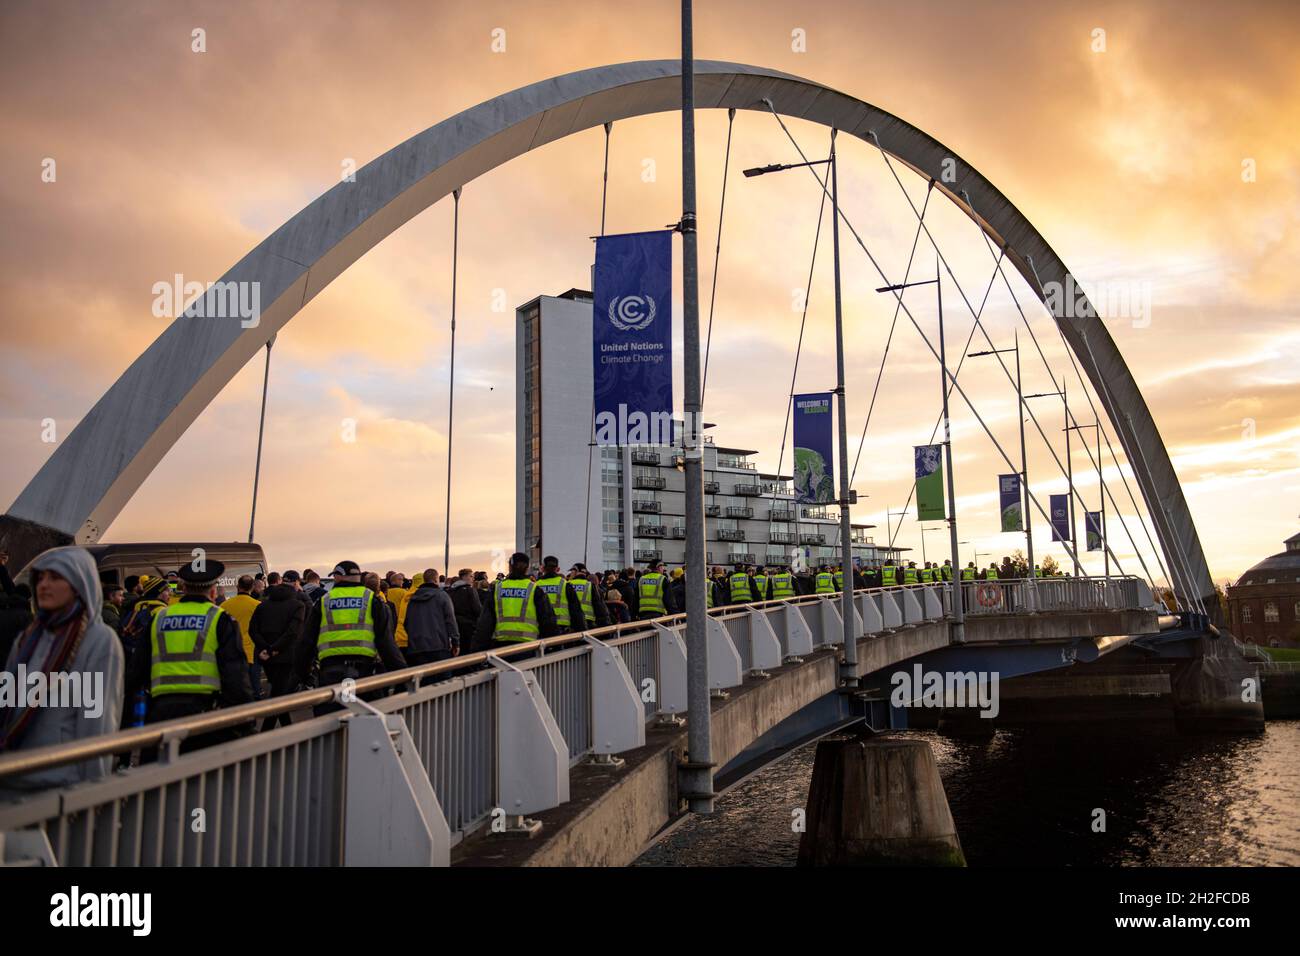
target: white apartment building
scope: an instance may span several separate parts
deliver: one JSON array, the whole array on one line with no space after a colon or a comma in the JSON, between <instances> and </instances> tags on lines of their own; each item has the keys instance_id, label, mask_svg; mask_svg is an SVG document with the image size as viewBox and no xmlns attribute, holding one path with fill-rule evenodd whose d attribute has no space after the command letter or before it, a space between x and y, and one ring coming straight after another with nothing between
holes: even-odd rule
<instances>
[{"instance_id":1,"label":"white apartment building","mask_svg":"<svg viewBox=\"0 0 1300 956\"><path fill-rule=\"evenodd\" d=\"M565 568L579 560L594 570L639 565L658 558L675 567L684 562L684 482L679 446L595 447L592 443L592 295L574 288L558 296L540 296L519 307L516 313L516 547L539 563L544 555L555 554ZM751 460L756 450L722 447L706 434L704 456L707 561L711 564L813 565L839 562L839 509L796 505L789 475L762 474ZM898 558L899 550L876 545L868 535L871 525L855 524L852 529L854 558L867 566Z\"/></svg>"}]
</instances>

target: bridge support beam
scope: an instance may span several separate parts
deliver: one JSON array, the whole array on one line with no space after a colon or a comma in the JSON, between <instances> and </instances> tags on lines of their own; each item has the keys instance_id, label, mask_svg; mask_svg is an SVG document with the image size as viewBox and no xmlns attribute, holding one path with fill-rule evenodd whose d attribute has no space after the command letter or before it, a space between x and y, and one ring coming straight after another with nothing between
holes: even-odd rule
<instances>
[{"instance_id":1,"label":"bridge support beam","mask_svg":"<svg viewBox=\"0 0 1300 956\"><path fill-rule=\"evenodd\" d=\"M520 823L510 829L533 835L541 825L519 819L526 814L552 808L569 801L569 762L567 745L534 675L495 657L488 659L497 670L497 740L499 756L498 805L510 819Z\"/></svg>"},{"instance_id":2,"label":"bridge support beam","mask_svg":"<svg viewBox=\"0 0 1300 956\"><path fill-rule=\"evenodd\" d=\"M360 702L368 711L347 716L347 757L344 862L345 866L448 866L450 858L450 830L404 718L397 715L385 715Z\"/></svg>"},{"instance_id":3,"label":"bridge support beam","mask_svg":"<svg viewBox=\"0 0 1300 956\"><path fill-rule=\"evenodd\" d=\"M592 681L592 749L595 756L606 756L645 746L645 716L642 702L620 653L608 645L588 635L583 640L592 647L591 677Z\"/></svg>"}]
</instances>

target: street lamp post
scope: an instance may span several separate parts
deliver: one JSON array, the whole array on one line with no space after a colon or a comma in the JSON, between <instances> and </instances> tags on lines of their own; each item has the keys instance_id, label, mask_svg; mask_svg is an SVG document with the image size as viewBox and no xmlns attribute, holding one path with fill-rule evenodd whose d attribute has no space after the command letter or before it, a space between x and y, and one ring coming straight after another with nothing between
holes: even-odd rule
<instances>
[{"instance_id":1,"label":"street lamp post","mask_svg":"<svg viewBox=\"0 0 1300 956\"><path fill-rule=\"evenodd\" d=\"M1029 506L1029 485L1027 471L1027 458L1024 423L1025 413L1025 400L1022 389L1020 357L1017 330L1012 349L994 349L972 353L970 357L975 357L1015 352L1017 405L1018 410L1022 489L1021 495L1028 568L1028 578L1032 583L1035 579L1035 561L1031 525L1031 510Z\"/></svg>"},{"instance_id":2,"label":"street lamp post","mask_svg":"<svg viewBox=\"0 0 1300 956\"><path fill-rule=\"evenodd\" d=\"M954 566L959 566L959 550L955 503L955 485L954 481L949 406L950 375L946 365L946 351L942 303L942 287L939 263L936 259L936 279L889 285L876 289L878 293L894 292L901 299L902 290L915 286L935 284L937 295L939 336L939 359L941 371L942 414L944 430L944 445L946 461L946 478L951 557ZM964 605L961 587L954 587L952 606L953 613L952 636L953 643L964 643ZM924 532L922 542L924 551Z\"/></svg>"},{"instance_id":3,"label":"street lamp post","mask_svg":"<svg viewBox=\"0 0 1300 956\"><path fill-rule=\"evenodd\" d=\"M839 489L841 560L841 612L843 627L844 656L840 674L842 685L857 687L857 636L854 632L853 573L850 506L856 497L849 488L847 417L845 401L845 363L843 330L836 149L835 144L836 130L832 130L831 152L828 158L792 164L775 164L743 170L744 177L751 178L791 169L821 165L828 165L831 183L834 293L837 367L837 382L835 392L838 407Z\"/></svg>"}]
</instances>

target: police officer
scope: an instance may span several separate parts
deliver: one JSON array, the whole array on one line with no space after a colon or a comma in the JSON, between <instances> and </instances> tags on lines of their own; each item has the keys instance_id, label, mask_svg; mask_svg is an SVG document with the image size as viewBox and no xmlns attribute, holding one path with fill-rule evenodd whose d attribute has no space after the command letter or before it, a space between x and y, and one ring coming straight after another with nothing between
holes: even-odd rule
<instances>
[{"instance_id":1,"label":"police officer","mask_svg":"<svg viewBox=\"0 0 1300 956\"><path fill-rule=\"evenodd\" d=\"M483 602L483 608L475 631L474 650L479 651L510 647L519 643L551 637L557 634L556 618L550 601L528 574L530 561L528 554L517 552L511 556L508 573L494 583L490 599Z\"/></svg>"},{"instance_id":2,"label":"police officer","mask_svg":"<svg viewBox=\"0 0 1300 956\"><path fill-rule=\"evenodd\" d=\"M536 582L537 587L544 593L550 602L556 618L557 629L560 634L583 630L585 626L585 611L577 594L559 570L559 559L552 555L544 557L542 572Z\"/></svg>"},{"instance_id":3,"label":"police officer","mask_svg":"<svg viewBox=\"0 0 1300 956\"><path fill-rule=\"evenodd\" d=\"M945 582L951 582L953 579L953 569L951 563L951 559L945 559L942 567L940 571L941 580Z\"/></svg>"},{"instance_id":4,"label":"police officer","mask_svg":"<svg viewBox=\"0 0 1300 956\"><path fill-rule=\"evenodd\" d=\"M933 579L933 570L930 562L926 561L923 568L921 568L918 575L920 583L925 584L932 583Z\"/></svg>"},{"instance_id":5,"label":"police officer","mask_svg":"<svg viewBox=\"0 0 1300 956\"><path fill-rule=\"evenodd\" d=\"M822 565L815 577L814 594L827 594L834 593L836 589L833 573L829 570L829 566Z\"/></svg>"},{"instance_id":6,"label":"police officer","mask_svg":"<svg viewBox=\"0 0 1300 956\"><path fill-rule=\"evenodd\" d=\"M743 565L737 563L733 572L728 578L729 600L731 604L744 604L751 603L758 599L756 590L752 579Z\"/></svg>"},{"instance_id":7,"label":"police officer","mask_svg":"<svg viewBox=\"0 0 1300 956\"><path fill-rule=\"evenodd\" d=\"M642 574L637 583L638 605L638 619L644 620L675 613L677 609L668 585L668 579L663 572L664 564L661 560L652 560L646 572Z\"/></svg>"},{"instance_id":8,"label":"police officer","mask_svg":"<svg viewBox=\"0 0 1300 956\"><path fill-rule=\"evenodd\" d=\"M569 573L568 585L576 595L583 614L586 629L605 626L611 623L610 619L599 589L593 582L584 564L575 562Z\"/></svg>"},{"instance_id":9,"label":"police officer","mask_svg":"<svg viewBox=\"0 0 1300 956\"><path fill-rule=\"evenodd\" d=\"M780 569L770 577L770 593L769 598L773 600L788 598L796 596L796 588L794 575L787 569Z\"/></svg>"},{"instance_id":10,"label":"police officer","mask_svg":"<svg viewBox=\"0 0 1300 956\"><path fill-rule=\"evenodd\" d=\"M907 566L904 570L903 577L903 585L913 585L919 583L919 574L914 561L909 561Z\"/></svg>"},{"instance_id":11,"label":"police officer","mask_svg":"<svg viewBox=\"0 0 1300 956\"><path fill-rule=\"evenodd\" d=\"M769 577L765 567L759 567L752 573L752 578L754 585L757 599L761 601L770 599Z\"/></svg>"},{"instance_id":12,"label":"police officer","mask_svg":"<svg viewBox=\"0 0 1300 956\"><path fill-rule=\"evenodd\" d=\"M253 701L241 633L237 622L216 605L217 583L226 570L222 562L209 558L201 571L187 565L177 573L180 599L154 613L147 640L139 641L132 659L127 700L139 689L148 688L147 724L198 714L222 706L233 706ZM239 737L241 730L227 729L186 739L180 748L184 752Z\"/></svg>"},{"instance_id":13,"label":"police officer","mask_svg":"<svg viewBox=\"0 0 1300 956\"><path fill-rule=\"evenodd\" d=\"M894 587L898 582L898 567L891 561L887 561L881 570L881 586L886 587Z\"/></svg>"},{"instance_id":14,"label":"police officer","mask_svg":"<svg viewBox=\"0 0 1300 956\"><path fill-rule=\"evenodd\" d=\"M389 623L390 607L383 598L362 584L360 567L354 562L345 560L338 563L331 573L335 583L331 590L322 596L308 616L295 655L295 678L298 684L305 684L313 663L319 662L318 687L371 676L378 671L380 660L388 671L406 668L406 662L396 644ZM319 715L337 708L333 704L316 708Z\"/></svg>"},{"instance_id":15,"label":"police officer","mask_svg":"<svg viewBox=\"0 0 1300 956\"><path fill-rule=\"evenodd\" d=\"M999 573L997 565L995 563L991 563L985 574L985 580L999 580Z\"/></svg>"},{"instance_id":16,"label":"police officer","mask_svg":"<svg viewBox=\"0 0 1300 956\"><path fill-rule=\"evenodd\" d=\"M961 570L961 581L972 581L976 579L978 572L976 567L974 561L970 561L966 567Z\"/></svg>"}]
</instances>

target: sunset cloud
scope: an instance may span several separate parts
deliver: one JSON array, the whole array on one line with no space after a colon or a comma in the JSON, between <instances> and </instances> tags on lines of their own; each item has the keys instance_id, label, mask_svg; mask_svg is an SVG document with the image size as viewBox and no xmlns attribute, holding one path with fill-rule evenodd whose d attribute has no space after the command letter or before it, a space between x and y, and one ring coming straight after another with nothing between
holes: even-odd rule
<instances>
[{"instance_id":1,"label":"sunset cloud","mask_svg":"<svg viewBox=\"0 0 1300 956\"><path fill-rule=\"evenodd\" d=\"M1154 304L1150 327L1108 319L1174 458L1216 580L1235 576L1297 529L1300 255L1300 22L1286 3L1254 5L1251 15L1200 3L957 6L734 2L697 9L697 54L800 73L897 113L960 152L1024 211L1079 276L1150 284ZM606 63L677 56L677 5L568 3L157 3L114 0L93 6L9 1L0 11L0 68L7 92L0 152L0 289L4 290L0 494L11 502L55 447L40 440L40 421L54 417L63 436L168 323L150 313L154 282L213 279L341 176L436 122L495 95L549 76ZM442 201L380 244L312 301L279 336L273 349L257 535L276 566L326 565L343 557L410 572L443 560L451 290L451 200ZM452 564L483 566L514 541L514 308L535 296L586 286L600 214L604 133L597 128L550 145L466 185L461 206ZM808 175L741 179L742 167L798 158L772 117L742 111L735 121L706 404L720 442L759 450L762 467L776 470L820 194ZM106 539L241 538L246 533L263 368L260 354L227 387L172 450L110 530ZM1027 390L1052 390L1037 348L1069 383L1075 417L1092 417L1048 314L1012 269L1006 274L1039 342L1033 343L980 235L966 217L936 197L925 216L958 281L944 280L946 339L955 366L977 308L993 278L982 320L998 348L1019 329ZM910 445L928 441L939 410L939 371L912 322L899 316L858 471L864 518L883 526L910 491ZM679 117L667 114L617 123L611 141L607 219L610 232L660 227L680 217ZM843 209L892 280L901 279L916 232L916 217L875 148L840 138ZM843 235L850 453L855 454L894 310L866 256ZM953 406L965 539L1007 552L1024 540L996 533L996 475L1009 469L961 400ZM829 388L835 376L828 213L817 261L795 390ZM699 114L702 315L707 321L727 125L725 114ZM965 365L960 382L1012 459L1019 460L1014 390L994 361L979 357ZM1032 425L1028 471L1039 498L1064 489L1064 478ZM1060 403L1033 406L1057 455L1064 455ZM919 290L906 299L926 336L938 332L933 295ZM795 121L789 128L809 155L825 152L828 131ZM1096 498L1096 478L1075 442L1080 493ZM912 275L933 274L936 254L922 234ZM925 201L925 183L899 170L913 203ZM898 541L920 549L916 522L906 520ZM806 30L808 53L791 51L790 31ZM491 30L506 29L506 53L491 52ZM57 182L41 182L43 159L57 160ZM206 30L207 53L191 52L194 28ZM1106 30L1105 52L1091 49L1096 28ZM1106 454L1108 485L1121 473Z\"/></svg>"}]
</instances>

